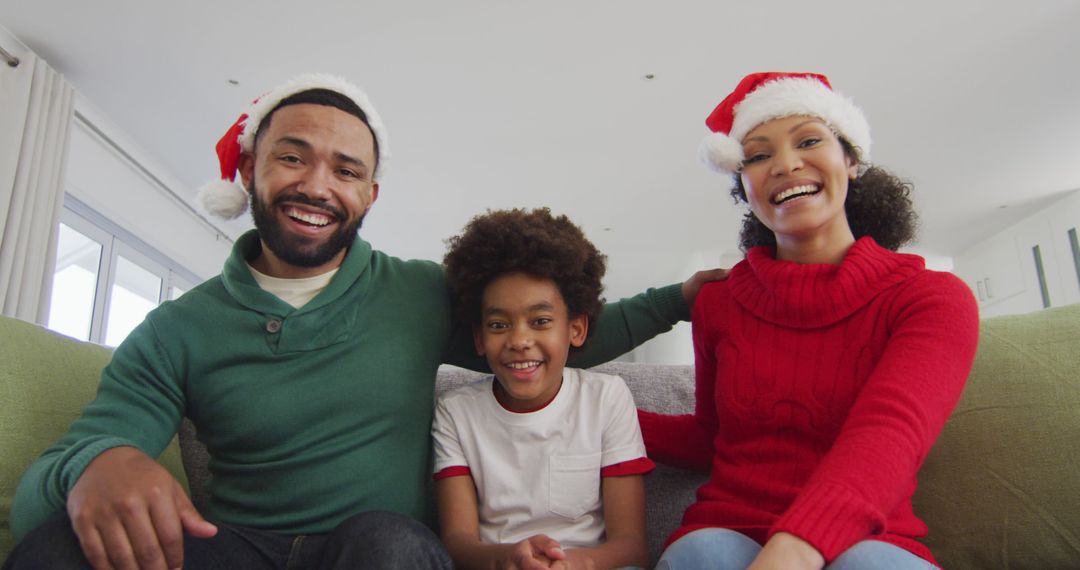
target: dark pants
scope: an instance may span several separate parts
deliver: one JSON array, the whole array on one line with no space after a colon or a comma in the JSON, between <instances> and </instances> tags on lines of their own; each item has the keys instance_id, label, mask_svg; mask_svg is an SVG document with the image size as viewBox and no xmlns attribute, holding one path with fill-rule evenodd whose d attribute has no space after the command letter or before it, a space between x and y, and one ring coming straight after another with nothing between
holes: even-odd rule
<instances>
[{"instance_id":1,"label":"dark pants","mask_svg":"<svg viewBox=\"0 0 1080 570\"><path fill-rule=\"evenodd\" d=\"M449 555L433 532L423 524L399 514L377 511L358 514L345 520L328 534L314 535L283 535L242 527L219 524L217 536L207 539L184 537L184 568L197 570L212 569L230 570L267 569L297 570L302 569L426 569L453 570ZM25 537L15 548L4 565L2 570L77 569L90 568L66 514L61 514L50 519Z\"/></svg>"}]
</instances>

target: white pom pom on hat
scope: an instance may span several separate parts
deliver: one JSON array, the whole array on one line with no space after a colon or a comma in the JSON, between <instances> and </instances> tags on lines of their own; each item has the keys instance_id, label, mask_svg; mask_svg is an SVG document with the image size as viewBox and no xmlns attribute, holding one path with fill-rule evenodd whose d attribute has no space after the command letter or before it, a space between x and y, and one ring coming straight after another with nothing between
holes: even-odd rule
<instances>
[{"instance_id":1,"label":"white pom pom on hat","mask_svg":"<svg viewBox=\"0 0 1080 570\"><path fill-rule=\"evenodd\" d=\"M747 75L739 84L712 112L706 120L706 124L713 133L704 138L699 148L699 156L712 170L726 174L733 174L739 171L743 162L742 139L757 126L769 120L798 115L806 115L820 118L838 134L857 149L861 163L869 163L871 141L869 124L861 110L848 98L832 90L830 83L824 74L765 72Z\"/></svg>"},{"instance_id":2,"label":"white pom pom on hat","mask_svg":"<svg viewBox=\"0 0 1080 570\"><path fill-rule=\"evenodd\" d=\"M207 212L220 218L227 219L233 219L246 212L249 196L239 182L226 180L216 180L203 185L198 191L197 199Z\"/></svg>"},{"instance_id":3,"label":"white pom pom on hat","mask_svg":"<svg viewBox=\"0 0 1080 570\"><path fill-rule=\"evenodd\" d=\"M361 109L376 140L378 149L377 164L372 178L378 180L385 174L390 156L388 140L385 126L365 93L355 85L342 78L326 74L305 74L297 77L275 88L253 102L246 112L241 115L221 138L216 146L221 175L221 179L204 184L199 190L197 199L210 214L226 219L236 218L246 211L249 198L247 192L236 180L241 153L253 151L257 128L267 114L273 111L281 101L295 94L315 89L325 89L347 97Z\"/></svg>"},{"instance_id":4,"label":"white pom pom on hat","mask_svg":"<svg viewBox=\"0 0 1080 570\"><path fill-rule=\"evenodd\" d=\"M738 170L744 158L742 146L738 141L722 133L714 133L704 138L699 148L699 158L713 170L721 174L732 173Z\"/></svg>"}]
</instances>

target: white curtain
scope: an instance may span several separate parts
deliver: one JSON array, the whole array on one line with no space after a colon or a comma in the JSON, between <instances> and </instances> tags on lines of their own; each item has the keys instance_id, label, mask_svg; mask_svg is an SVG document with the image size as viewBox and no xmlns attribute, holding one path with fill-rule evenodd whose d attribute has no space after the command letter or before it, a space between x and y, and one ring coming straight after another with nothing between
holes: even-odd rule
<instances>
[{"instance_id":1,"label":"white curtain","mask_svg":"<svg viewBox=\"0 0 1080 570\"><path fill-rule=\"evenodd\" d=\"M48 311L56 246L58 219L63 202L65 166L74 106L74 90L62 77L0 26L0 46L20 60L15 68L0 60L0 309L3 315L44 324Z\"/></svg>"}]
</instances>

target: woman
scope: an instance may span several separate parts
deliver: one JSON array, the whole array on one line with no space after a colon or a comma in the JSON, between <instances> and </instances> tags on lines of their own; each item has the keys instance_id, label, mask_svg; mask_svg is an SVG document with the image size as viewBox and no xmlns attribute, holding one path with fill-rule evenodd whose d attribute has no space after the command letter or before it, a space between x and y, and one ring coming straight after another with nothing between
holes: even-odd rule
<instances>
[{"instance_id":1,"label":"woman","mask_svg":"<svg viewBox=\"0 0 1080 570\"><path fill-rule=\"evenodd\" d=\"M910 504L919 468L959 397L974 357L978 328L977 309L969 289L953 275L925 270L923 258L894 251L913 237L915 220L907 185L869 162L870 137L865 115L849 100L832 91L826 77L814 74L761 73L748 76L710 115L702 157L717 171L735 176L733 195L749 204L740 239L747 258L733 268L727 280L706 284L697 298L692 316L696 359L696 408L692 415L668 416L642 411L640 417L649 457L674 465L712 471L662 557L658 569L729 568L936 568L931 553L915 539L927 532Z\"/></svg>"}]
</instances>

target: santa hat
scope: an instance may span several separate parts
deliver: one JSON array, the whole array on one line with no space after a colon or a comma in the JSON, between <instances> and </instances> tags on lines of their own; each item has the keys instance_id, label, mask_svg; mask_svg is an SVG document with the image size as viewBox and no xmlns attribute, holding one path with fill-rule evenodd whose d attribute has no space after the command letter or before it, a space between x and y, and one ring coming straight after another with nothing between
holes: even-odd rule
<instances>
[{"instance_id":1,"label":"santa hat","mask_svg":"<svg viewBox=\"0 0 1080 570\"><path fill-rule=\"evenodd\" d=\"M263 119L285 99L302 92L317 89L329 90L344 96L357 105L363 112L377 143L378 153L373 178L377 180L385 174L390 154L385 126L364 92L356 86L342 78L325 74L307 74L295 78L281 85L254 101L217 143L216 150L220 165L221 179L208 183L199 189L198 200L209 213L222 218L231 219L243 214L247 207L249 196L236 177L241 152L252 152L258 128Z\"/></svg>"},{"instance_id":2,"label":"santa hat","mask_svg":"<svg viewBox=\"0 0 1080 570\"><path fill-rule=\"evenodd\" d=\"M758 125L773 119L805 114L821 119L838 135L857 149L860 161L865 164L869 162L871 141L869 125L862 111L848 98L832 90L830 83L824 75L808 73L791 73L765 72L747 75L739 84L713 111L706 120L706 124L713 133L703 140L699 152L701 159L715 171L726 174L733 174L739 171L743 160L742 139Z\"/></svg>"}]
</instances>

